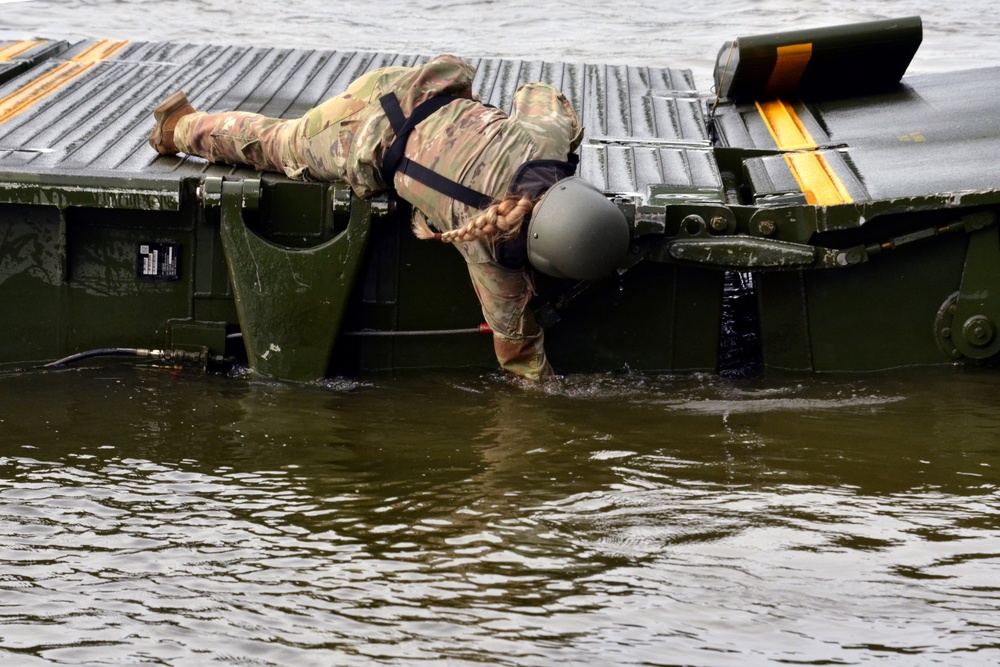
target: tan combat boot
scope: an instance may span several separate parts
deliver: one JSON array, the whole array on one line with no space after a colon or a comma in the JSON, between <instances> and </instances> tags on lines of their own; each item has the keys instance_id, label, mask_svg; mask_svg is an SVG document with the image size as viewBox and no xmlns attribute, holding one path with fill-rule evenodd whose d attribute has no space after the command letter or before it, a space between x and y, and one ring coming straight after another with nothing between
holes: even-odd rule
<instances>
[{"instance_id":1,"label":"tan combat boot","mask_svg":"<svg viewBox=\"0 0 1000 667\"><path fill-rule=\"evenodd\" d=\"M149 143L160 155L173 155L179 152L173 138L174 130L179 119L184 116L195 112L183 91L178 91L172 95L155 108L153 113L156 123L149 137Z\"/></svg>"}]
</instances>

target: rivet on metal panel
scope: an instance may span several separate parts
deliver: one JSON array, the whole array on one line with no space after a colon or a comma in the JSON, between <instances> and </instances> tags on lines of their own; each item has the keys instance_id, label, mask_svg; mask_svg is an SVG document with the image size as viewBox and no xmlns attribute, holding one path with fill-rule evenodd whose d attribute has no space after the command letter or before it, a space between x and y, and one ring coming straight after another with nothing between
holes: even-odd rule
<instances>
[{"instance_id":1,"label":"rivet on metal panel","mask_svg":"<svg viewBox=\"0 0 1000 667\"><path fill-rule=\"evenodd\" d=\"M851 266L861 263L865 259L866 255L865 249L862 247L856 247L837 254L836 259L837 264L842 267Z\"/></svg>"},{"instance_id":2,"label":"rivet on metal panel","mask_svg":"<svg viewBox=\"0 0 1000 667\"><path fill-rule=\"evenodd\" d=\"M761 235L766 236L770 236L775 233L777 227L774 221L770 219L762 219L757 224L757 232Z\"/></svg>"},{"instance_id":3,"label":"rivet on metal panel","mask_svg":"<svg viewBox=\"0 0 1000 667\"><path fill-rule=\"evenodd\" d=\"M978 213L963 217L962 221L964 224L966 231L972 232L984 229L995 222L995 217L993 213L987 211Z\"/></svg>"}]
</instances>

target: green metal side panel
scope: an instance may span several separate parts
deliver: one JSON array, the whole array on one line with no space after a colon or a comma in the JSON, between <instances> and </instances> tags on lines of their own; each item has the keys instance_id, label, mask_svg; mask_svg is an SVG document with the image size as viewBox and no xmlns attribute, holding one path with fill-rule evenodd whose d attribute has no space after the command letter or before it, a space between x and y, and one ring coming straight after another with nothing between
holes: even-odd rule
<instances>
[{"instance_id":1,"label":"green metal side panel","mask_svg":"<svg viewBox=\"0 0 1000 667\"><path fill-rule=\"evenodd\" d=\"M66 325L63 317L67 293L64 287L66 267L65 227L58 210L52 207L7 206L0 209L0 301L3 305L4 316L0 318L0 362L52 359L59 355L64 348Z\"/></svg>"},{"instance_id":2,"label":"green metal side panel","mask_svg":"<svg viewBox=\"0 0 1000 667\"><path fill-rule=\"evenodd\" d=\"M845 271L822 271L758 274L756 278L759 296L762 351L765 366L773 368L824 372L881 370L905 366L945 364L955 361L938 344L935 334L935 322L942 305L960 286L969 239L965 236L955 236L935 243L910 247Z\"/></svg>"},{"instance_id":3,"label":"green metal side panel","mask_svg":"<svg viewBox=\"0 0 1000 667\"><path fill-rule=\"evenodd\" d=\"M595 372L607 370L631 370L656 372L693 371L717 371L721 321L723 271L645 262L620 276L605 280L578 296L562 316L560 321L546 332L546 348L552 364L562 372Z\"/></svg>"},{"instance_id":4,"label":"green metal side panel","mask_svg":"<svg viewBox=\"0 0 1000 667\"><path fill-rule=\"evenodd\" d=\"M364 253L371 219L371 206L363 202L354 202L346 230L325 243L311 248L287 248L267 241L248 230L243 219L243 183L229 182L222 185L221 234L235 294L237 310L250 365L257 371L276 378L295 381L311 381L326 377L333 348L356 275Z\"/></svg>"}]
</instances>

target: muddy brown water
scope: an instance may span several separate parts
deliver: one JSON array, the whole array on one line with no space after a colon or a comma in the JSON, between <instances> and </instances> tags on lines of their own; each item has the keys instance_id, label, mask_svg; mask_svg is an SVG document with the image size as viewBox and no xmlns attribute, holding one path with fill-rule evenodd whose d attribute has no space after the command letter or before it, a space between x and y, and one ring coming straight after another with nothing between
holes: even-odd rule
<instances>
[{"instance_id":1,"label":"muddy brown water","mask_svg":"<svg viewBox=\"0 0 1000 667\"><path fill-rule=\"evenodd\" d=\"M5 665L198 664L287 665L776 665L780 664L991 665L1000 661L1000 374L955 367L847 376L585 375L529 390L489 372L344 379L304 387L265 381L244 371L209 376L111 360L55 371L8 371L0 375L0 659ZM710 66L723 40L735 35L913 14L924 16L926 38L912 69L917 72L1000 64L993 45L1000 23L988 3L763 1L643 3L431 2L255 3L252 9L219 0L46 2L0 2L0 31L326 48L400 50L692 67L706 91Z\"/></svg>"}]
</instances>

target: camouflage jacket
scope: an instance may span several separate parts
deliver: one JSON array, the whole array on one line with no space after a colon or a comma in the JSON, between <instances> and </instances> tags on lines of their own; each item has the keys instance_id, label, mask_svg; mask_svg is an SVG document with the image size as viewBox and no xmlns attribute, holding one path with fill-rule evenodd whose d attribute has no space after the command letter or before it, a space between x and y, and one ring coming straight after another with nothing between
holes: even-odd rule
<instances>
[{"instance_id":1,"label":"camouflage jacket","mask_svg":"<svg viewBox=\"0 0 1000 667\"><path fill-rule=\"evenodd\" d=\"M434 96L445 94L460 97L417 126L410 135L405 153L408 158L450 179L496 199L505 195L518 166L527 161L538 159L566 159L579 145L582 135L577 116L568 100L555 87L542 83L527 83L514 94L512 114L487 106L472 98L472 87L475 70L469 64L454 56L443 55L415 68L386 68L372 73L371 85L364 86L369 110L373 104L379 109L358 126L349 149L347 169L348 180L359 196L367 196L387 189L380 175L382 156L394 138L394 133L377 99L390 90L395 93L406 116L420 103ZM414 216L423 216L441 232L463 225L478 211L456 201L398 172L394 184L399 195L414 206ZM456 245L469 263L494 262L492 247L486 240Z\"/></svg>"}]
</instances>

